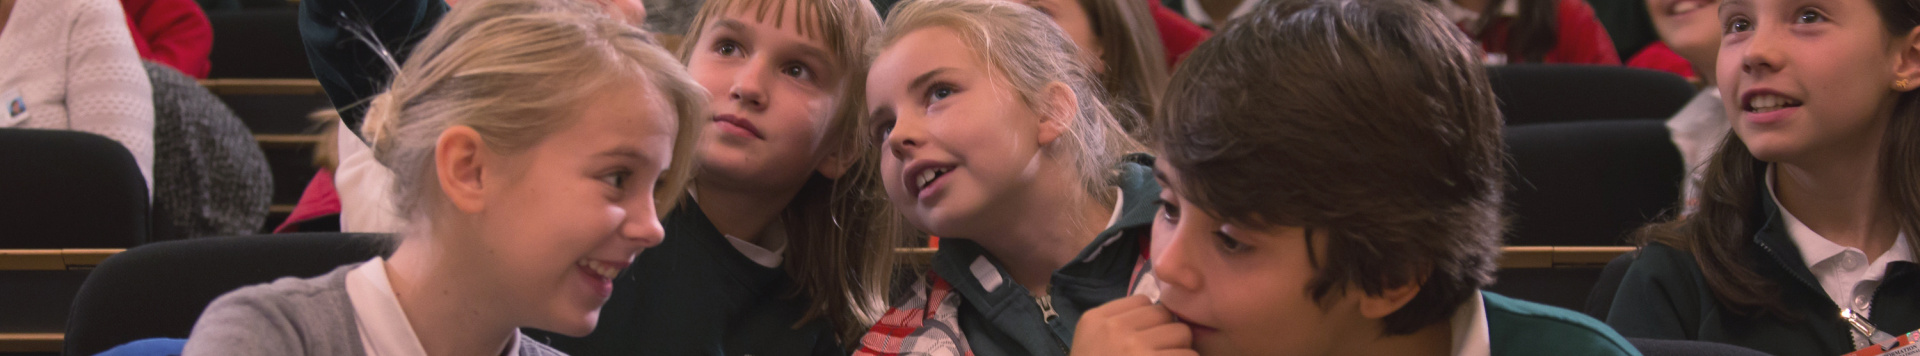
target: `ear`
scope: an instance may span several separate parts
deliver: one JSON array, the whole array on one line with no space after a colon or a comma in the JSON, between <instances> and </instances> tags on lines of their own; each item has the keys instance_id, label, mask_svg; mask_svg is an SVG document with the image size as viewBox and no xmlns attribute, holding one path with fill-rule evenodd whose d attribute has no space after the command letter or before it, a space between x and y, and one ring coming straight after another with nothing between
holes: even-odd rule
<instances>
[{"instance_id":1,"label":"ear","mask_svg":"<svg viewBox=\"0 0 1920 356\"><path fill-rule=\"evenodd\" d=\"M1893 68L1894 82L1890 84L1896 92L1902 92L1911 91L1920 86L1920 27L1916 27L1903 36L1895 39L1896 45L1894 49L1896 55Z\"/></svg>"},{"instance_id":2,"label":"ear","mask_svg":"<svg viewBox=\"0 0 1920 356\"><path fill-rule=\"evenodd\" d=\"M1037 137L1038 144L1043 147L1048 146L1073 127L1073 122L1079 110L1079 104L1073 89L1064 83L1056 81L1048 84L1044 89L1043 98L1053 110L1042 114L1042 119Z\"/></svg>"},{"instance_id":3,"label":"ear","mask_svg":"<svg viewBox=\"0 0 1920 356\"><path fill-rule=\"evenodd\" d=\"M482 180L483 162L481 158L483 147L480 135L469 126L454 126L442 132L436 143L434 157L434 166L440 188L455 208L468 213L476 213L484 207L484 192Z\"/></svg>"},{"instance_id":4,"label":"ear","mask_svg":"<svg viewBox=\"0 0 1920 356\"><path fill-rule=\"evenodd\" d=\"M1420 286L1424 284L1426 273L1425 268L1419 271L1415 271L1418 277L1406 284L1386 288L1376 295L1370 295L1355 285L1349 292L1361 296L1359 304L1360 311L1365 318L1372 319L1381 319L1399 310L1412 300L1420 292Z\"/></svg>"},{"instance_id":5,"label":"ear","mask_svg":"<svg viewBox=\"0 0 1920 356\"><path fill-rule=\"evenodd\" d=\"M823 158L816 167L816 171L827 178L837 180L845 174L858 159L853 154L850 149L839 149Z\"/></svg>"}]
</instances>

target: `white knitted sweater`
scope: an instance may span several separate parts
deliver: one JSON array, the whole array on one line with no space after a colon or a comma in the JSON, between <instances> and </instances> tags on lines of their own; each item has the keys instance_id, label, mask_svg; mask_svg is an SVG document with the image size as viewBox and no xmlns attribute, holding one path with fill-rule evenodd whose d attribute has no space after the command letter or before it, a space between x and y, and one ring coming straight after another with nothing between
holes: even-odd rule
<instances>
[{"instance_id":1,"label":"white knitted sweater","mask_svg":"<svg viewBox=\"0 0 1920 356\"><path fill-rule=\"evenodd\" d=\"M0 36L0 97L0 110L9 110L15 93L24 100L25 113L17 116L0 111L0 127L75 130L101 135L123 144L133 154L148 185L152 187L154 115L150 82L143 69L119 2L112 0L18 0Z\"/></svg>"}]
</instances>

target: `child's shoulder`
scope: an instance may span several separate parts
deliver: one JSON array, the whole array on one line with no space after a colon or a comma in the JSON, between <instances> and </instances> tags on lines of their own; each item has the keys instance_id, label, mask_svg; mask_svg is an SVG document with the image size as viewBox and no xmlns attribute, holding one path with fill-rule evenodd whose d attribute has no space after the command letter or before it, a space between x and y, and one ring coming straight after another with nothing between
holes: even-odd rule
<instances>
[{"instance_id":1,"label":"child's shoulder","mask_svg":"<svg viewBox=\"0 0 1920 356\"><path fill-rule=\"evenodd\" d=\"M193 328L185 348L186 355L245 354L352 354L359 346L350 302L345 289L346 273L361 264L343 265L326 274L310 278L283 277L272 282L243 287L222 295L209 304Z\"/></svg>"},{"instance_id":2,"label":"child's shoulder","mask_svg":"<svg viewBox=\"0 0 1920 356\"><path fill-rule=\"evenodd\" d=\"M1569 310L1506 297L1492 292L1482 292L1493 355L1639 355L1638 351L1614 330L1597 320L1585 315Z\"/></svg>"}]
</instances>

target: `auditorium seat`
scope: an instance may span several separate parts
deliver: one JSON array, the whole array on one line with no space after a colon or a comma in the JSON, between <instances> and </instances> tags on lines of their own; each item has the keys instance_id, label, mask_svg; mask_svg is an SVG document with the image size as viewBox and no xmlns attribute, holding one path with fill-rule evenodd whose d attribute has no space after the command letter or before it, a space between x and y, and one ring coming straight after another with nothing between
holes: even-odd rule
<instances>
[{"instance_id":1,"label":"auditorium seat","mask_svg":"<svg viewBox=\"0 0 1920 356\"><path fill-rule=\"evenodd\" d=\"M1560 65L1550 64L1517 64L1487 67L1493 91L1499 101L1499 106L1508 126L1579 121L1670 117L1697 93L1693 86L1680 77L1669 73L1617 66Z\"/></svg>"},{"instance_id":2,"label":"auditorium seat","mask_svg":"<svg viewBox=\"0 0 1920 356\"><path fill-rule=\"evenodd\" d=\"M1649 222L1665 219L1677 202L1684 172L1679 153L1672 143L1662 120L1614 120L1516 126L1508 126L1506 140L1513 163L1508 179L1512 188L1507 198L1512 223L1507 235L1506 245L1597 246L1625 245L1624 237Z\"/></svg>"},{"instance_id":3,"label":"auditorium seat","mask_svg":"<svg viewBox=\"0 0 1920 356\"><path fill-rule=\"evenodd\" d=\"M123 145L102 136L78 131L27 129L0 129L0 180L0 232L0 249L113 248L132 247L149 239L148 187L135 159Z\"/></svg>"},{"instance_id":4,"label":"auditorium seat","mask_svg":"<svg viewBox=\"0 0 1920 356\"><path fill-rule=\"evenodd\" d=\"M245 286L269 282L282 277L311 277L326 273L341 265L358 262L389 253L392 247L385 235L313 233L223 237L161 242L142 246L111 257L99 265L80 287L67 323L65 355L91 355L128 342L153 337L186 338L200 314L212 300L229 291Z\"/></svg>"}]
</instances>

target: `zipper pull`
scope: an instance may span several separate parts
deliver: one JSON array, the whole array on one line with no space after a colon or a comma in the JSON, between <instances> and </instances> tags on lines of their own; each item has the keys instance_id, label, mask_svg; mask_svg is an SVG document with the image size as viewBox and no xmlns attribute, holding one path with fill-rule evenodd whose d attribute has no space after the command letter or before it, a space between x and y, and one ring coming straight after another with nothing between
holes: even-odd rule
<instances>
[{"instance_id":1,"label":"zipper pull","mask_svg":"<svg viewBox=\"0 0 1920 356\"><path fill-rule=\"evenodd\" d=\"M1058 315L1051 303L1051 298L1050 294L1043 294L1034 298L1043 313L1043 321L1049 323L1053 322L1058 316Z\"/></svg>"}]
</instances>

